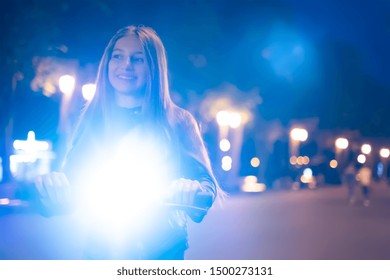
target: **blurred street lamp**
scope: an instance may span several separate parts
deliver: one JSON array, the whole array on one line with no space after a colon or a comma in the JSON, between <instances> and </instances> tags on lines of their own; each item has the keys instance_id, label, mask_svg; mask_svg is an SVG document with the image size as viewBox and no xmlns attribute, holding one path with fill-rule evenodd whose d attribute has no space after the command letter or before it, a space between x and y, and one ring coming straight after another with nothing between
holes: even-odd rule
<instances>
[{"instance_id":1,"label":"blurred street lamp","mask_svg":"<svg viewBox=\"0 0 390 280\"><path fill-rule=\"evenodd\" d=\"M224 171L228 171L231 170L232 166L232 158L229 156L224 156L222 159L222 168Z\"/></svg>"},{"instance_id":2,"label":"blurred street lamp","mask_svg":"<svg viewBox=\"0 0 390 280\"><path fill-rule=\"evenodd\" d=\"M390 150L387 148L382 148L380 151L380 156L383 158L389 158L390 154Z\"/></svg>"},{"instance_id":3,"label":"blurred street lamp","mask_svg":"<svg viewBox=\"0 0 390 280\"><path fill-rule=\"evenodd\" d=\"M364 154L360 154L357 158L357 160L360 164L364 164L366 161L366 156Z\"/></svg>"},{"instance_id":4,"label":"blurred street lamp","mask_svg":"<svg viewBox=\"0 0 390 280\"><path fill-rule=\"evenodd\" d=\"M219 146L220 146L221 151L222 151L226 152L230 150L231 146L230 141L226 139L222 139L220 142Z\"/></svg>"},{"instance_id":5,"label":"blurred street lamp","mask_svg":"<svg viewBox=\"0 0 390 280\"><path fill-rule=\"evenodd\" d=\"M337 160L334 159L329 162L329 166L334 169L337 168L338 164Z\"/></svg>"},{"instance_id":6,"label":"blurred street lamp","mask_svg":"<svg viewBox=\"0 0 390 280\"><path fill-rule=\"evenodd\" d=\"M371 145L367 144L363 144L361 147L361 151L362 153L367 155L371 153L372 147L371 149Z\"/></svg>"},{"instance_id":7,"label":"blurred street lamp","mask_svg":"<svg viewBox=\"0 0 390 280\"><path fill-rule=\"evenodd\" d=\"M242 121L242 117L240 113L235 112L231 112L229 116L229 126L232 128L238 128L240 126Z\"/></svg>"},{"instance_id":8,"label":"blurred street lamp","mask_svg":"<svg viewBox=\"0 0 390 280\"><path fill-rule=\"evenodd\" d=\"M303 142L307 140L308 136L308 132L306 129L302 128L293 128L290 132L291 143L290 152L291 153L290 156L295 156L298 154L300 142Z\"/></svg>"},{"instance_id":9,"label":"blurred street lamp","mask_svg":"<svg viewBox=\"0 0 390 280\"><path fill-rule=\"evenodd\" d=\"M232 128L237 128L241 125L242 121L242 117L240 113L236 112L220 111L217 114L216 118L219 125L222 126L229 126Z\"/></svg>"},{"instance_id":10,"label":"blurred street lamp","mask_svg":"<svg viewBox=\"0 0 390 280\"><path fill-rule=\"evenodd\" d=\"M75 79L73 76L69 75L64 75L59 78L58 83L60 91L66 96L70 96L72 95L75 88Z\"/></svg>"},{"instance_id":11,"label":"blurred street lamp","mask_svg":"<svg viewBox=\"0 0 390 280\"><path fill-rule=\"evenodd\" d=\"M216 116L217 121L220 126L228 126L229 124L229 112L225 111L219 111Z\"/></svg>"},{"instance_id":12,"label":"blurred street lamp","mask_svg":"<svg viewBox=\"0 0 390 280\"><path fill-rule=\"evenodd\" d=\"M257 157L253 157L250 162L251 164L251 166L255 168L260 166L260 162L261 163L259 158Z\"/></svg>"},{"instance_id":13,"label":"blurred street lamp","mask_svg":"<svg viewBox=\"0 0 390 280\"><path fill-rule=\"evenodd\" d=\"M293 140L303 142L307 140L308 136L308 131L306 129L300 128L293 128L290 133L290 135Z\"/></svg>"},{"instance_id":14,"label":"blurred street lamp","mask_svg":"<svg viewBox=\"0 0 390 280\"><path fill-rule=\"evenodd\" d=\"M349 143L348 139L344 138L337 138L335 142L335 145L337 149L344 150L348 148L349 144Z\"/></svg>"},{"instance_id":15,"label":"blurred street lamp","mask_svg":"<svg viewBox=\"0 0 390 280\"><path fill-rule=\"evenodd\" d=\"M335 158L335 162L338 163L333 166L336 166L331 168L335 168L339 167L341 169L343 169L347 163L346 154L342 153L344 151L348 148L349 144L349 143L348 139L341 137L340 137L335 140L335 151L336 153Z\"/></svg>"},{"instance_id":16,"label":"blurred street lamp","mask_svg":"<svg viewBox=\"0 0 390 280\"><path fill-rule=\"evenodd\" d=\"M91 83L90 84L86 84L82 86L82 92L83 98L87 101L91 101L93 98L95 94L96 90L96 85Z\"/></svg>"}]
</instances>

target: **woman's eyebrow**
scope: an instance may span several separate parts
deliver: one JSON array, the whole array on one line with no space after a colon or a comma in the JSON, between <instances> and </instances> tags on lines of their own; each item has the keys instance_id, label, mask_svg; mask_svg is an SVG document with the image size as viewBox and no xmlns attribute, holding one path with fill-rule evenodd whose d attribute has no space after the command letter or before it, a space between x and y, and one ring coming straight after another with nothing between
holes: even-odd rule
<instances>
[{"instance_id":1,"label":"woman's eyebrow","mask_svg":"<svg viewBox=\"0 0 390 280\"><path fill-rule=\"evenodd\" d=\"M113 51L113 52L116 51L122 51L123 53L123 49L118 48L114 48Z\"/></svg>"}]
</instances>

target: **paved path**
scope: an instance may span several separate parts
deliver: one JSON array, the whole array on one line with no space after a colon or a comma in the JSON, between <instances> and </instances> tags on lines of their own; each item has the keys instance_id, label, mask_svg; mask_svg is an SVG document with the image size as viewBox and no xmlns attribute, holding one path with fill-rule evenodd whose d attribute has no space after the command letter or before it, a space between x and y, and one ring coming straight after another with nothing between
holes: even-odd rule
<instances>
[{"instance_id":1,"label":"paved path","mask_svg":"<svg viewBox=\"0 0 390 280\"><path fill-rule=\"evenodd\" d=\"M253 195L242 195L230 197L224 204L224 208L217 208L211 211L202 224L190 224L190 248L187 254L188 259L311 259L390 259L390 188L384 185L375 185L370 207L364 207L361 200L351 207L347 202L345 187L325 187L312 190L287 191L271 192Z\"/></svg>"},{"instance_id":2,"label":"paved path","mask_svg":"<svg viewBox=\"0 0 390 280\"><path fill-rule=\"evenodd\" d=\"M187 253L187 259L273 259L390 259L390 187L379 185L374 188L371 206L365 208L359 199L353 207L347 204L345 187L324 187L313 190L285 191L266 192L259 194L242 194L229 197L224 203L223 208L217 207L212 209L201 224L189 223L189 236L190 248ZM82 240L78 237L68 234L70 228L75 229L74 220L62 217L48 219L37 215L0 215L0 259L78 259L81 252L76 249ZM56 241L52 236L61 236L61 242Z\"/></svg>"}]
</instances>

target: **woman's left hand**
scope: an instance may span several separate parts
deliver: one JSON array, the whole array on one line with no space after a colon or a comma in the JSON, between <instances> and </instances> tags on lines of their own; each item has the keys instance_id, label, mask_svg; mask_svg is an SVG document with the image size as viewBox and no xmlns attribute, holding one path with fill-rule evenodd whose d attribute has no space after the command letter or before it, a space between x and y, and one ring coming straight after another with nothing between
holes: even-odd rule
<instances>
[{"instance_id":1,"label":"woman's left hand","mask_svg":"<svg viewBox=\"0 0 390 280\"><path fill-rule=\"evenodd\" d=\"M202 188L200 182L196 180L193 180L181 178L179 179L172 182L170 187L172 191L172 195L170 199L170 202L177 204L184 205L193 206L195 201L196 194L202 191Z\"/></svg>"},{"instance_id":2,"label":"woman's left hand","mask_svg":"<svg viewBox=\"0 0 390 280\"><path fill-rule=\"evenodd\" d=\"M186 211L189 216L193 221L198 223L202 221L212 204L214 199L214 195L209 191L201 185L200 181L181 178L180 179L173 181L171 185L172 194L169 200L171 203L180 205L184 206L189 206Z\"/></svg>"}]
</instances>

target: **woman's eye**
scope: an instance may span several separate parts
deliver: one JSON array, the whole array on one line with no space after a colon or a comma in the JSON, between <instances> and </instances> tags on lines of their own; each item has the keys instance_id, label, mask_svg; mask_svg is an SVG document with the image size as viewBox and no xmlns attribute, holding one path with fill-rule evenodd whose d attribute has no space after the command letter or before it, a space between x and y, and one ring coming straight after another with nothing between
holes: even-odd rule
<instances>
[{"instance_id":1,"label":"woman's eye","mask_svg":"<svg viewBox=\"0 0 390 280\"><path fill-rule=\"evenodd\" d=\"M111 58L113 59L117 59L118 60L123 59L123 55L121 54L112 54Z\"/></svg>"},{"instance_id":2,"label":"woman's eye","mask_svg":"<svg viewBox=\"0 0 390 280\"><path fill-rule=\"evenodd\" d=\"M143 63L144 62L144 58L140 57L134 57L131 59L133 63Z\"/></svg>"}]
</instances>

